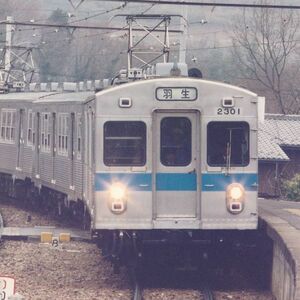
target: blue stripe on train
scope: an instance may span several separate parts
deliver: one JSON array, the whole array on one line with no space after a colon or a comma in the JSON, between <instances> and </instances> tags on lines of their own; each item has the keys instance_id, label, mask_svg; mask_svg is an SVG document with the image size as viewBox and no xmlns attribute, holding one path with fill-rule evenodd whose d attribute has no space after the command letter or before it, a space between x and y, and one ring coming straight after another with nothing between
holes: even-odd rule
<instances>
[{"instance_id":1,"label":"blue stripe on train","mask_svg":"<svg viewBox=\"0 0 300 300\"><path fill-rule=\"evenodd\" d=\"M242 184L244 186L245 190L252 191L256 191L258 186L258 177L256 173L229 174L227 175L223 173L217 173L215 174L202 174L202 191L224 191L229 184L235 182Z\"/></svg>"},{"instance_id":2,"label":"blue stripe on train","mask_svg":"<svg viewBox=\"0 0 300 300\"><path fill-rule=\"evenodd\" d=\"M148 173L144 174L136 173L97 173L95 176L95 191L102 191L107 190L109 185L114 181L120 181L125 183L131 190L142 191L152 191L152 174ZM227 175L219 173L215 173L213 174L202 174L202 191L224 191L229 184L233 182L239 182L249 191L257 191L258 175L254 173L232 174ZM156 176L156 191L197 191L197 178L196 174L178 173L158 173Z\"/></svg>"},{"instance_id":3,"label":"blue stripe on train","mask_svg":"<svg viewBox=\"0 0 300 300\"><path fill-rule=\"evenodd\" d=\"M152 191L152 174L150 173L141 173L143 174L137 173L96 173L95 178L95 190L98 191L103 191L108 189L108 187L112 182L117 181L122 182L128 186L130 190L143 191Z\"/></svg>"},{"instance_id":4,"label":"blue stripe on train","mask_svg":"<svg viewBox=\"0 0 300 300\"><path fill-rule=\"evenodd\" d=\"M195 173L188 174L184 173L158 173L156 176L156 190L159 191L196 191L197 189L197 177Z\"/></svg>"}]
</instances>

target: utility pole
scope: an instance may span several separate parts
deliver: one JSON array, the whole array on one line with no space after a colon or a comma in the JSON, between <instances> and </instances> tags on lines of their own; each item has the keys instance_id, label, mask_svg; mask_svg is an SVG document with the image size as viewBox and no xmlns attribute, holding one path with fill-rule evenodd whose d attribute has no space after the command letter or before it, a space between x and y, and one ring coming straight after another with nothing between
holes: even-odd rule
<instances>
[{"instance_id":1,"label":"utility pole","mask_svg":"<svg viewBox=\"0 0 300 300\"><path fill-rule=\"evenodd\" d=\"M0 70L0 92L7 92L8 90L8 86L7 84L8 80L8 76L11 66L11 53L12 33L13 28L12 26L13 18L9 16L6 19L5 40L5 45L2 50L4 53L4 64L2 68Z\"/></svg>"},{"instance_id":2,"label":"utility pole","mask_svg":"<svg viewBox=\"0 0 300 300\"><path fill-rule=\"evenodd\" d=\"M169 28L171 17L183 17L180 15L159 15L151 14L147 15L141 14L133 14L125 15L121 14L116 16L126 17L128 28L128 46L127 55L128 53L127 62L128 60L127 72L130 77L130 70L135 69L139 69L143 71L150 67L155 63L161 60L165 63L169 62L170 51L169 32L176 32L173 30L169 30ZM134 39L133 32L138 30L143 31L142 35ZM163 32L163 37L157 36L157 31ZM145 41L145 39L153 45L149 50L149 45ZM135 73L135 76L140 76ZM181 32L179 29L177 33ZM165 29L160 29L161 27Z\"/></svg>"},{"instance_id":3,"label":"utility pole","mask_svg":"<svg viewBox=\"0 0 300 300\"><path fill-rule=\"evenodd\" d=\"M8 15L7 20L8 22L6 26L6 30L5 49L5 63L4 68L5 72L4 81L6 82L8 79L8 75L10 71L11 67L11 55L12 37L12 32L13 28L11 23L13 22L13 18L9 16Z\"/></svg>"},{"instance_id":4,"label":"utility pole","mask_svg":"<svg viewBox=\"0 0 300 300\"><path fill-rule=\"evenodd\" d=\"M34 59L33 61L32 51L34 47L16 46L12 43L14 28L14 22L12 17L8 16L5 22L0 22L6 24L6 33L5 44L3 48L4 54L4 65L0 70L0 92L7 92L11 89L18 91L24 89L25 85L32 81L35 70Z\"/></svg>"}]
</instances>

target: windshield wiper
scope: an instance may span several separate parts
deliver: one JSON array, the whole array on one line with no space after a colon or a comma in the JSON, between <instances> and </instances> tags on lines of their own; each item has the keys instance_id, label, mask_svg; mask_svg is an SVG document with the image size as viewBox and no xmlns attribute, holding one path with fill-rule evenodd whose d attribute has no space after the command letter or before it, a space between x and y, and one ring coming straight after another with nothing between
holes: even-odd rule
<instances>
[{"instance_id":1,"label":"windshield wiper","mask_svg":"<svg viewBox=\"0 0 300 300\"><path fill-rule=\"evenodd\" d=\"M226 175L228 175L230 170L231 164L231 156L232 140L232 129L230 129L229 132L229 142L227 142L226 149Z\"/></svg>"}]
</instances>

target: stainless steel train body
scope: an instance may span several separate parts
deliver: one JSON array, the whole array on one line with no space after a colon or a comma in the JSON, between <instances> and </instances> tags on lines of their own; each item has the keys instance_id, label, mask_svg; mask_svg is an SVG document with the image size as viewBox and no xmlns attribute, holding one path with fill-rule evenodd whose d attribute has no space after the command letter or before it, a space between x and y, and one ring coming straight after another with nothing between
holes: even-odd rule
<instances>
[{"instance_id":1,"label":"stainless steel train body","mask_svg":"<svg viewBox=\"0 0 300 300\"><path fill-rule=\"evenodd\" d=\"M9 194L15 192L15 182L26 182L23 196L31 197L32 190L46 193L46 199L55 198L59 214L62 206L70 206L89 212L93 236L106 244L127 232L127 236L145 238L152 232L179 231L189 234L206 230L244 230L257 228L257 137L259 96L244 89L222 83L184 77L175 77L142 80L111 87L96 93L27 93L5 94L0 96L1 123L0 142L0 155L1 189ZM109 253L115 251L115 244Z\"/></svg>"},{"instance_id":2,"label":"stainless steel train body","mask_svg":"<svg viewBox=\"0 0 300 300\"><path fill-rule=\"evenodd\" d=\"M91 204L86 196L91 185L89 181L92 177L90 168L84 161L90 159L83 145L87 142L85 138L86 134L85 118L89 118L89 108L85 111L85 101L95 93L90 92L67 93L49 92L31 92L29 93L12 93L0 95L1 124L0 145L0 153L1 191L15 197L16 185L22 184L21 194L22 199L44 196L46 202L51 200L54 196L61 214L61 207L79 203L84 207L84 203Z\"/></svg>"},{"instance_id":3,"label":"stainless steel train body","mask_svg":"<svg viewBox=\"0 0 300 300\"><path fill-rule=\"evenodd\" d=\"M96 94L95 107L95 176L93 218L93 227L94 231L113 230L138 230L167 229L182 230L205 229L236 229L241 230L257 228L257 169L258 165L257 156L258 96L244 89L222 83L188 78L160 78L138 81L102 91Z\"/></svg>"}]
</instances>

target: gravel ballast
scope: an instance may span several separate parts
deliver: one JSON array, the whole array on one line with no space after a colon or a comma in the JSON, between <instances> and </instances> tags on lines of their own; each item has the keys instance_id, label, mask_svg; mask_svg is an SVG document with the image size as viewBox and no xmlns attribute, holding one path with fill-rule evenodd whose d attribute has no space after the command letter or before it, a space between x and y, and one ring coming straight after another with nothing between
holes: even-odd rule
<instances>
[{"instance_id":1,"label":"gravel ballast","mask_svg":"<svg viewBox=\"0 0 300 300\"><path fill-rule=\"evenodd\" d=\"M43 244L36 240L29 241L15 240L5 240L0 247L0 276L9 276L16 279L16 292L24 296L26 300L45 300L49 299L66 300L117 299L131 299L132 293L128 272L122 268L120 274L114 274L113 269L109 262L104 259L96 245L92 243L73 241L69 243L61 244L56 248L48 244ZM44 226L70 227L67 221L59 221L43 214L22 209L0 201L0 210L6 226L15 227ZM149 288L144 290L144 299L176 299L180 300L189 299L199 299L201 291L193 290L176 289L176 282L173 288ZM269 292L259 292L250 290L236 291L219 291L214 293L217 300L223 299L264 300L273 300Z\"/></svg>"}]
</instances>

